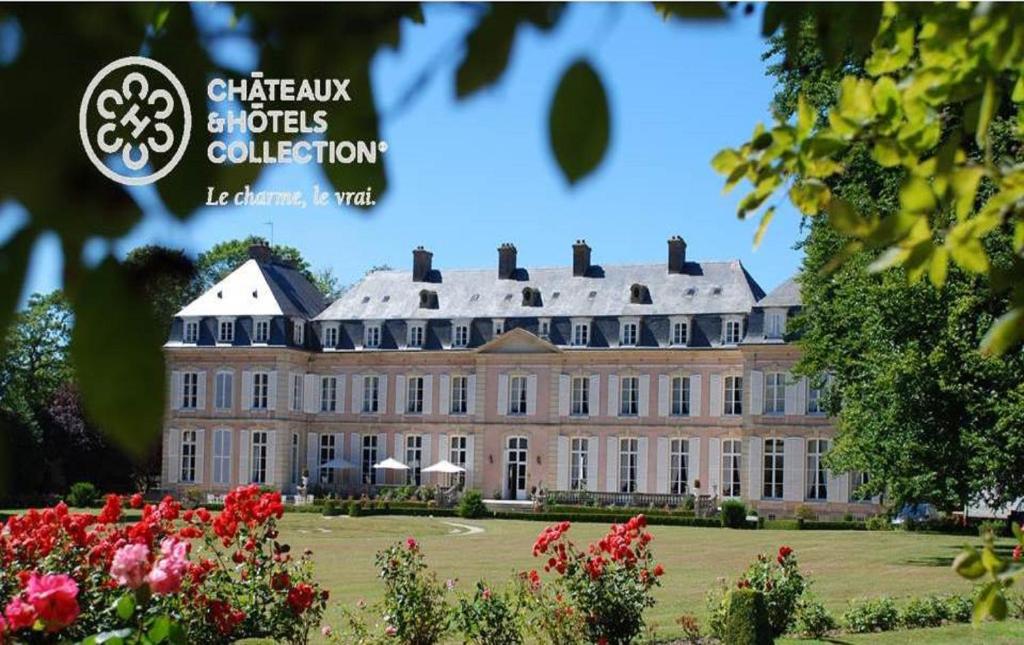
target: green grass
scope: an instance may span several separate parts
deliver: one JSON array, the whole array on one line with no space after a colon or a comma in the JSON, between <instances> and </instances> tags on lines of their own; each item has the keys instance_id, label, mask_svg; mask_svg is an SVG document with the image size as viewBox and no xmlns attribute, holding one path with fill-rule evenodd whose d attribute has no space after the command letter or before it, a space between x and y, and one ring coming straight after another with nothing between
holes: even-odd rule
<instances>
[{"instance_id":1,"label":"green grass","mask_svg":"<svg viewBox=\"0 0 1024 645\"><path fill-rule=\"evenodd\" d=\"M815 593L836 614L842 613L850 599L888 594L898 599L931 593L969 592L972 586L952 573L949 565L966 541L978 542L977 538L897 532L793 531L756 531L652 526L654 552L666 568L662 587L655 592L658 603L649 613L649 620L657 625L659 634L672 635L679 614L704 615L704 596L720 576L733 580L759 552L774 552L782 543L793 547L803 572L811 577ZM513 572L538 567L540 563L531 556L532 543L545 524L533 521L438 519L388 516L355 518L287 513L281 524L283 540L297 549L313 549L318 578L333 594L326 621L337 624L341 604L351 605L361 598L371 603L379 598L381 588L373 566L374 553L385 545L412 536L421 542L428 563L441 579L456 578L459 589L468 590L478 578L500 584ZM569 534L579 544L599 539L607 527L598 524L575 524ZM1014 639L1022 633L1021 623L984 627L986 637ZM937 630L936 634L952 633L952 640L928 642L959 642L976 634L969 629L956 626ZM475 535L453 535L447 521L481 527L485 532ZM870 642L901 642L922 632L900 632L875 638ZM850 642L863 642L864 637L850 638Z\"/></svg>"},{"instance_id":2,"label":"green grass","mask_svg":"<svg viewBox=\"0 0 1024 645\"><path fill-rule=\"evenodd\" d=\"M1008 645L1024 642L1024 621L1008 621L1003 623L985 623L976 628L969 625L951 625L935 628L861 635L840 635L831 640L823 641L796 640L786 639L775 641L780 645L809 645L813 643L837 643L891 645L907 643L926 643L930 645L962 644L975 645Z\"/></svg>"}]
</instances>

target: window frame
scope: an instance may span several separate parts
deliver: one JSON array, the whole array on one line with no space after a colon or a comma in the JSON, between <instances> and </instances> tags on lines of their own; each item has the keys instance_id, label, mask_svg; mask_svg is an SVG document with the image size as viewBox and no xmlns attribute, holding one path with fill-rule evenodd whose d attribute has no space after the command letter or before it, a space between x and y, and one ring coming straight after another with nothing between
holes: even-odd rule
<instances>
[{"instance_id":1,"label":"window frame","mask_svg":"<svg viewBox=\"0 0 1024 645\"><path fill-rule=\"evenodd\" d=\"M516 374L509 376L508 383L508 408L507 412L508 416L525 416L528 412L528 378L526 375Z\"/></svg>"},{"instance_id":2,"label":"window frame","mask_svg":"<svg viewBox=\"0 0 1024 645\"><path fill-rule=\"evenodd\" d=\"M590 437L582 437L578 436L570 438L569 462L569 490L586 491L589 473L589 469L595 465L589 464L589 447Z\"/></svg>"},{"instance_id":3,"label":"window frame","mask_svg":"<svg viewBox=\"0 0 1024 645\"><path fill-rule=\"evenodd\" d=\"M590 417L590 380L589 376L583 375L574 375L570 377L570 402L569 415L572 417Z\"/></svg>"},{"instance_id":4,"label":"window frame","mask_svg":"<svg viewBox=\"0 0 1024 645\"><path fill-rule=\"evenodd\" d=\"M640 377L636 375L626 375L619 378L619 417L635 417L639 416L639 395Z\"/></svg>"},{"instance_id":5,"label":"window frame","mask_svg":"<svg viewBox=\"0 0 1024 645\"><path fill-rule=\"evenodd\" d=\"M233 396L234 374L234 370L219 370L215 373L214 388L214 410L229 411L233 409ZM222 381L227 381L226 385L222 385Z\"/></svg>"},{"instance_id":6,"label":"window frame","mask_svg":"<svg viewBox=\"0 0 1024 645\"><path fill-rule=\"evenodd\" d=\"M405 471L407 485L421 486L422 482L422 453L424 441L424 437L421 433L405 434L403 451L404 463L410 468ZM418 445L411 445L414 443Z\"/></svg>"},{"instance_id":7,"label":"window frame","mask_svg":"<svg viewBox=\"0 0 1024 645\"><path fill-rule=\"evenodd\" d=\"M620 319L619 340L620 347L635 347L639 345L640 333L640 323L639 319L633 318Z\"/></svg>"},{"instance_id":8,"label":"window frame","mask_svg":"<svg viewBox=\"0 0 1024 645\"><path fill-rule=\"evenodd\" d=\"M304 346L305 334L305 321L298 319L293 319L293 344L299 346Z\"/></svg>"},{"instance_id":9,"label":"window frame","mask_svg":"<svg viewBox=\"0 0 1024 645\"><path fill-rule=\"evenodd\" d=\"M377 349L381 347L382 329L382 325L379 323L368 323L364 325L363 342L364 348L373 349Z\"/></svg>"},{"instance_id":10,"label":"window frame","mask_svg":"<svg viewBox=\"0 0 1024 645\"><path fill-rule=\"evenodd\" d=\"M420 349L424 348L426 337L426 323L421 321L410 321L407 326L406 343L407 348Z\"/></svg>"},{"instance_id":11,"label":"window frame","mask_svg":"<svg viewBox=\"0 0 1024 645\"><path fill-rule=\"evenodd\" d=\"M270 371L257 370L252 372L252 388L250 401L252 410L265 410L269 409L269 401L270 397L269 384Z\"/></svg>"},{"instance_id":12,"label":"window frame","mask_svg":"<svg viewBox=\"0 0 1024 645\"><path fill-rule=\"evenodd\" d=\"M768 415L781 415L785 414L785 398L786 376L784 372L773 371L764 373L763 406L763 414Z\"/></svg>"},{"instance_id":13,"label":"window frame","mask_svg":"<svg viewBox=\"0 0 1024 645\"><path fill-rule=\"evenodd\" d=\"M198 345L199 333L199 329L200 321L195 319L183 319L182 340L182 344L194 345Z\"/></svg>"},{"instance_id":14,"label":"window frame","mask_svg":"<svg viewBox=\"0 0 1024 645\"><path fill-rule=\"evenodd\" d=\"M727 375L723 377L723 416L742 416L743 412L743 377L740 375Z\"/></svg>"},{"instance_id":15,"label":"window frame","mask_svg":"<svg viewBox=\"0 0 1024 645\"><path fill-rule=\"evenodd\" d=\"M619 493L638 493L639 471L639 439L635 437L619 437L619 479L618 483Z\"/></svg>"},{"instance_id":16,"label":"window frame","mask_svg":"<svg viewBox=\"0 0 1024 645\"><path fill-rule=\"evenodd\" d=\"M270 335L271 329L270 324L272 319L261 317L253 317L253 328L252 343L255 345L265 345L269 344Z\"/></svg>"},{"instance_id":17,"label":"window frame","mask_svg":"<svg viewBox=\"0 0 1024 645\"><path fill-rule=\"evenodd\" d=\"M723 497L738 498L742 496L741 470L742 443L739 439L722 439L721 448L721 481Z\"/></svg>"},{"instance_id":18,"label":"window frame","mask_svg":"<svg viewBox=\"0 0 1024 645\"><path fill-rule=\"evenodd\" d=\"M292 399L291 406L291 411L296 412L303 412L305 375L300 373L293 373L291 376Z\"/></svg>"},{"instance_id":19,"label":"window frame","mask_svg":"<svg viewBox=\"0 0 1024 645\"><path fill-rule=\"evenodd\" d=\"M320 381L320 413L333 413L337 412L338 396L338 377L335 375L322 375Z\"/></svg>"},{"instance_id":20,"label":"window frame","mask_svg":"<svg viewBox=\"0 0 1024 645\"><path fill-rule=\"evenodd\" d=\"M468 375L458 374L450 377L449 406L448 414L456 415L468 414L469 386L469 379Z\"/></svg>"},{"instance_id":21,"label":"window frame","mask_svg":"<svg viewBox=\"0 0 1024 645\"><path fill-rule=\"evenodd\" d=\"M183 410L198 410L199 370L184 370L181 375L181 397L179 401L179 407Z\"/></svg>"},{"instance_id":22,"label":"window frame","mask_svg":"<svg viewBox=\"0 0 1024 645\"><path fill-rule=\"evenodd\" d=\"M495 338L505 333L505 322L506 322L504 318L496 318L492 320L492 336Z\"/></svg>"},{"instance_id":23,"label":"window frame","mask_svg":"<svg viewBox=\"0 0 1024 645\"><path fill-rule=\"evenodd\" d=\"M323 346L324 350L334 350L338 348L340 337L340 325L336 323L330 323L323 326Z\"/></svg>"},{"instance_id":24,"label":"window frame","mask_svg":"<svg viewBox=\"0 0 1024 645\"><path fill-rule=\"evenodd\" d=\"M361 406L361 414L378 414L380 411L380 375L371 374L363 376L363 386L362 390L363 394ZM372 384L372 388L367 386Z\"/></svg>"},{"instance_id":25,"label":"window frame","mask_svg":"<svg viewBox=\"0 0 1024 645\"><path fill-rule=\"evenodd\" d=\"M722 333L721 340L723 345L732 346L738 345L741 341L743 336L743 321L741 317L725 317L722 321Z\"/></svg>"},{"instance_id":26,"label":"window frame","mask_svg":"<svg viewBox=\"0 0 1024 645\"><path fill-rule=\"evenodd\" d=\"M234 342L236 334L236 321L234 317L229 318L217 318L217 337L216 344L221 345L230 345Z\"/></svg>"},{"instance_id":27,"label":"window frame","mask_svg":"<svg viewBox=\"0 0 1024 645\"><path fill-rule=\"evenodd\" d=\"M823 459L831 447L829 439L815 438L807 439L806 448L806 461L805 465L806 471L806 499L812 501L828 501L828 472L823 463Z\"/></svg>"},{"instance_id":28,"label":"window frame","mask_svg":"<svg viewBox=\"0 0 1024 645\"><path fill-rule=\"evenodd\" d=\"M379 447L376 434L363 434L361 440L361 467L360 472L363 483L371 485L376 484L376 470L372 467L376 463L379 452Z\"/></svg>"},{"instance_id":29,"label":"window frame","mask_svg":"<svg viewBox=\"0 0 1024 645\"><path fill-rule=\"evenodd\" d=\"M670 317L669 344L674 347L687 347L690 343L691 321L690 317ZM679 331L680 327L683 329L682 338L680 339Z\"/></svg>"},{"instance_id":30,"label":"window frame","mask_svg":"<svg viewBox=\"0 0 1024 645\"><path fill-rule=\"evenodd\" d=\"M675 417L686 417L691 416L690 406L691 386L690 376L677 374L670 377L669 387L670 395L669 415Z\"/></svg>"},{"instance_id":31,"label":"window frame","mask_svg":"<svg viewBox=\"0 0 1024 645\"><path fill-rule=\"evenodd\" d=\"M225 428L217 428L213 430L212 474L212 483L216 485L229 485L231 480L232 452L233 434L231 429Z\"/></svg>"},{"instance_id":32,"label":"window frame","mask_svg":"<svg viewBox=\"0 0 1024 645\"><path fill-rule=\"evenodd\" d=\"M785 466L785 456L784 439L775 437L771 437L763 440L762 477L762 499L779 500L784 499Z\"/></svg>"},{"instance_id":33,"label":"window frame","mask_svg":"<svg viewBox=\"0 0 1024 645\"><path fill-rule=\"evenodd\" d=\"M336 458L338 449L336 435L332 433L321 433L319 438L318 455L319 461L317 465L320 473L319 484L331 484L335 483L335 469L331 468L321 468L323 464L327 463Z\"/></svg>"},{"instance_id":34,"label":"window frame","mask_svg":"<svg viewBox=\"0 0 1024 645\"><path fill-rule=\"evenodd\" d=\"M179 449L179 460L178 469L179 481L183 483L196 483L198 446L198 431L195 429L186 429L181 431Z\"/></svg>"},{"instance_id":35,"label":"window frame","mask_svg":"<svg viewBox=\"0 0 1024 645\"><path fill-rule=\"evenodd\" d=\"M423 414L424 407L425 387L425 378L421 375L410 375L406 377L406 397L405 414Z\"/></svg>"},{"instance_id":36,"label":"window frame","mask_svg":"<svg viewBox=\"0 0 1024 645\"><path fill-rule=\"evenodd\" d=\"M675 495L688 495L689 487L690 461L689 438L674 437L669 439L669 493Z\"/></svg>"},{"instance_id":37,"label":"window frame","mask_svg":"<svg viewBox=\"0 0 1024 645\"><path fill-rule=\"evenodd\" d=\"M588 347L590 343L590 328L591 322L588 320L582 320L576 319L571 321L571 327L570 346L575 347Z\"/></svg>"},{"instance_id":38,"label":"window frame","mask_svg":"<svg viewBox=\"0 0 1024 645\"><path fill-rule=\"evenodd\" d=\"M261 484L267 484L269 461L269 431L261 430L253 430L252 435L250 451L250 483Z\"/></svg>"}]
</instances>

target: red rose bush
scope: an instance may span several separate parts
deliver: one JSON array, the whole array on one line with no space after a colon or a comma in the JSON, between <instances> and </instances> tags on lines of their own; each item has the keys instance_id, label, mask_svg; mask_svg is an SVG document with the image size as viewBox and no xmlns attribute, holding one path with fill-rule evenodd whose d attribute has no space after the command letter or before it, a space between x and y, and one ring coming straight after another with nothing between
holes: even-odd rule
<instances>
[{"instance_id":1,"label":"red rose bush","mask_svg":"<svg viewBox=\"0 0 1024 645\"><path fill-rule=\"evenodd\" d=\"M309 553L294 559L288 546L277 542L276 522L284 512L279 492L262 493L257 486L245 486L228 493L222 511L216 514L202 508L185 511L169 496L156 505L144 504L140 494L125 499L109 494L99 514L71 513L64 503L9 518L0 530L0 643L63 641L218 643L256 636L297 643L307 643L309 631L319 625L328 595L313 580ZM141 509L141 518L133 522L123 521L122 506Z\"/></svg>"}]
</instances>

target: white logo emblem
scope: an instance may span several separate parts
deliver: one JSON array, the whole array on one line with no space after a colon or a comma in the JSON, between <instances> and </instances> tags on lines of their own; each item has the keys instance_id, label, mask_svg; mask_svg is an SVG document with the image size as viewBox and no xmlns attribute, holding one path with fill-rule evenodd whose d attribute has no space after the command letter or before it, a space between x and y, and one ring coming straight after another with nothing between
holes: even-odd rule
<instances>
[{"instance_id":1,"label":"white logo emblem","mask_svg":"<svg viewBox=\"0 0 1024 645\"><path fill-rule=\"evenodd\" d=\"M107 178L125 185L145 185L155 182L170 173L182 158L188 143L191 127L190 105L182 84L166 66L149 58L132 56L113 61L98 72L87 87L80 106L79 125L82 144L90 160Z\"/></svg>"}]
</instances>

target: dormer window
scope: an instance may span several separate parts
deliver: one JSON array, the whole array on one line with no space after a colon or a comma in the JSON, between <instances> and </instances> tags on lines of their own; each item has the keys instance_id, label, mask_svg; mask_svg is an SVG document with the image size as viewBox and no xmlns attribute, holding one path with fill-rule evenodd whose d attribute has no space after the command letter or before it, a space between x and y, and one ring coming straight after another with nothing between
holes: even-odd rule
<instances>
[{"instance_id":1,"label":"dormer window","mask_svg":"<svg viewBox=\"0 0 1024 645\"><path fill-rule=\"evenodd\" d=\"M541 294L540 290L532 287L525 287L522 292L522 305L530 307L538 307L542 305Z\"/></svg>"},{"instance_id":2,"label":"dormer window","mask_svg":"<svg viewBox=\"0 0 1024 645\"><path fill-rule=\"evenodd\" d=\"M452 333L452 347L464 348L469 345L469 323L465 321L457 321L453 324Z\"/></svg>"},{"instance_id":3,"label":"dormer window","mask_svg":"<svg viewBox=\"0 0 1024 645\"><path fill-rule=\"evenodd\" d=\"M573 320L572 325L571 346L584 347L589 345L589 340L590 336L589 332L590 324L589 320Z\"/></svg>"},{"instance_id":4,"label":"dormer window","mask_svg":"<svg viewBox=\"0 0 1024 645\"><path fill-rule=\"evenodd\" d=\"M726 345L735 345L740 342L742 335L742 319L739 317L723 318L722 343Z\"/></svg>"},{"instance_id":5,"label":"dormer window","mask_svg":"<svg viewBox=\"0 0 1024 645\"><path fill-rule=\"evenodd\" d=\"M305 322L300 319L293 319L293 344L300 346L304 345L304 338Z\"/></svg>"},{"instance_id":6,"label":"dormer window","mask_svg":"<svg viewBox=\"0 0 1024 645\"><path fill-rule=\"evenodd\" d=\"M197 344L199 333L199 321L195 320L186 320L183 324L183 332L182 341L186 344Z\"/></svg>"},{"instance_id":7,"label":"dormer window","mask_svg":"<svg viewBox=\"0 0 1024 645\"><path fill-rule=\"evenodd\" d=\"M422 348L424 344L425 332L425 324L421 322L417 322L413 323L409 323L407 337L407 346L411 348Z\"/></svg>"},{"instance_id":8,"label":"dormer window","mask_svg":"<svg viewBox=\"0 0 1024 645\"><path fill-rule=\"evenodd\" d=\"M786 312L783 308L779 310L768 310L765 314L765 337L768 339L781 339L784 337L786 324Z\"/></svg>"},{"instance_id":9,"label":"dormer window","mask_svg":"<svg viewBox=\"0 0 1024 645\"><path fill-rule=\"evenodd\" d=\"M638 344L639 332L639 319L622 319L620 322L620 346L635 346Z\"/></svg>"},{"instance_id":10,"label":"dormer window","mask_svg":"<svg viewBox=\"0 0 1024 645\"><path fill-rule=\"evenodd\" d=\"M254 319L253 342L255 344L268 344L270 333L270 319Z\"/></svg>"},{"instance_id":11,"label":"dormer window","mask_svg":"<svg viewBox=\"0 0 1024 645\"><path fill-rule=\"evenodd\" d=\"M323 343L324 349L334 349L338 347L339 332L339 328L337 324L331 324L324 327Z\"/></svg>"},{"instance_id":12,"label":"dormer window","mask_svg":"<svg viewBox=\"0 0 1024 645\"><path fill-rule=\"evenodd\" d=\"M640 284L633 284L630 289L630 304L649 304L651 301L649 289L646 285Z\"/></svg>"},{"instance_id":13,"label":"dormer window","mask_svg":"<svg viewBox=\"0 0 1024 645\"><path fill-rule=\"evenodd\" d=\"M541 318L538 322L538 332L540 337L544 339L549 339L550 335L550 318Z\"/></svg>"},{"instance_id":14,"label":"dormer window","mask_svg":"<svg viewBox=\"0 0 1024 645\"><path fill-rule=\"evenodd\" d=\"M438 309L439 306L438 295L436 291L435 291L425 289L420 291L420 302L419 307L423 309Z\"/></svg>"},{"instance_id":15,"label":"dormer window","mask_svg":"<svg viewBox=\"0 0 1024 645\"><path fill-rule=\"evenodd\" d=\"M672 317L670 320L670 341L672 346L683 347L687 346L689 343L690 322L689 318L683 317Z\"/></svg>"},{"instance_id":16,"label":"dormer window","mask_svg":"<svg viewBox=\"0 0 1024 645\"><path fill-rule=\"evenodd\" d=\"M228 319L218 319L218 333L217 342L220 344L229 344L234 341L235 329L235 321L232 317Z\"/></svg>"},{"instance_id":17,"label":"dormer window","mask_svg":"<svg viewBox=\"0 0 1024 645\"><path fill-rule=\"evenodd\" d=\"M381 343L381 324L370 323L365 325L364 334L364 348L379 348Z\"/></svg>"},{"instance_id":18,"label":"dormer window","mask_svg":"<svg viewBox=\"0 0 1024 645\"><path fill-rule=\"evenodd\" d=\"M493 336L495 337L499 336L503 334L505 329L505 319L493 319Z\"/></svg>"}]
</instances>

